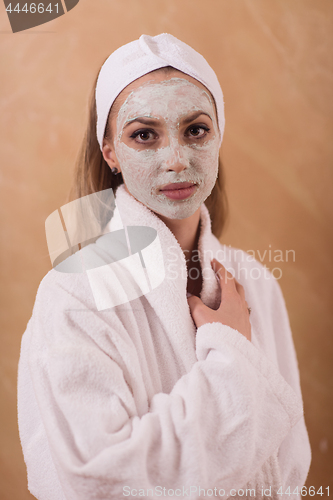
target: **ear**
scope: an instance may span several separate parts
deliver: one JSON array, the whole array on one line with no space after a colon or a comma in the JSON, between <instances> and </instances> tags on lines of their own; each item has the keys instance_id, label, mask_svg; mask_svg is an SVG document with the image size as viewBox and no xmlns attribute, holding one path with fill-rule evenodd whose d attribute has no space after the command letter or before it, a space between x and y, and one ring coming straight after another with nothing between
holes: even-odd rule
<instances>
[{"instance_id":1,"label":"ear","mask_svg":"<svg viewBox=\"0 0 333 500\"><path fill-rule=\"evenodd\" d=\"M115 167L118 169L118 172L121 172L119 162L116 155L114 145L104 139L103 141L103 145L102 152L104 160L105 160L111 169Z\"/></svg>"}]
</instances>

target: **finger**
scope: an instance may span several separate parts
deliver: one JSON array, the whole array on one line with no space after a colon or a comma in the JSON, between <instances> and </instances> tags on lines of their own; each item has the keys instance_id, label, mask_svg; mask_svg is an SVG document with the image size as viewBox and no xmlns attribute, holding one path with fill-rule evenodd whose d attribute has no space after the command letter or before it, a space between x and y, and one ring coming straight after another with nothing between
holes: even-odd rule
<instances>
[{"instance_id":1,"label":"finger","mask_svg":"<svg viewBox=\"0 0 333 500\"><path fill-rule=\"evenodd\" d=\"M192 295L187 298L191 313L196 310L202 305L204 305L202 301L199 297Z\"/></svg>"},{"instance_id":2,"label":"finger","mask_svg":"<svg viewBox=\"0 0 333 500\"><path fill-rule=\"evenodd\" d=\"M195 296L191 296L187 298L190 310L190 311L192 318L193 319L196 326L199 327L207 322L205 311L207 315L207 310L210 310L209 309L202 301L199 297Z\"/></svg>"},{"instance_id":3,"label":"finger","mask_svg":"<svg viewBox=\"0 0 333 500\"><path fill-rule=\"evenodd\" d=\"M237 291L243 300L245 300L245 293L244 288L235 278L235 282Z\"/></svg>"},{"instance_id":4,"label":"finger","mask_svg":"<svg viewBox=\"0 0 333 500\"><path fill-rule=\"evenodd\" d=\"M228 272L224 266L218 261L215 258L211 261L213 269L217 276L221 281L222 278L226 284L229 278L231 281L233 278L233 277L230 272Z\"/></svg>"},{"instance_id":5,"label":"finger","mask_svg":"<svg viewBox=\"0 0 333 500\"><path fill-rule=\"evenodd\" d=\"M212 265L213 269L218 277L222 292L222 296L224 292L225 293L232 291L236 291L236 285L235 280L231 273L227 271L223 265L218 261L215 259L212 260Z\"/></svg>"}]
</instances>

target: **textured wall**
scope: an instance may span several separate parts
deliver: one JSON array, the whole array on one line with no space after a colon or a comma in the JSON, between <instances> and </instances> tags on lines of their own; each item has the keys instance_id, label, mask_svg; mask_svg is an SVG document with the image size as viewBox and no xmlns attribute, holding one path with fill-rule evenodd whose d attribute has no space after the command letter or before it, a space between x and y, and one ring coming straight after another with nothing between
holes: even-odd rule
<instances>
[{"instance_id":1,"label":"textured wall","mask_svg":"<svg viewBox=\"0 0 333 500\"><path fill-rule=\"evenodd\" d=\"M87 97L98 68L112 50L144 33L152 35L169 32L201 51L216 70L224 91L226 104L226 129L222 152L226 170L230 207L229 224L222 239L224 243L250 250L279 276L289 312L300 368L307 424L313 451L313 461L307 485L333 486L332 383L332 230L332 131L333 113L332 78L333 4L330 0L142 0L82 0L71 12L45 25L12 35L3 2L0 6L0 46L1 236L1 313L0 386L2 403L0 412L0 496L2 500L21 500L32 498L27 491L25 472L16 425L16 375L21 336L31 313L38 284L50 267L44 232L44 222L47 216L65 202L75 157L84 128Z\"/></svg>"}]
</instances>

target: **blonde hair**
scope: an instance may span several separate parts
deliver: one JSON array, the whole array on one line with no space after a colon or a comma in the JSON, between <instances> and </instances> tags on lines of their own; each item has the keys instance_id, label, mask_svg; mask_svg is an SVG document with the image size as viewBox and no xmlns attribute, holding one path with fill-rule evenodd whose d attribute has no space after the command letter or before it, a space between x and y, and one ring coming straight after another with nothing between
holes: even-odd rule
<instances>
[{"instance_id":1,"label":"blonde hair","mask_svg":"<svg viewBox=\"0 0 333 500\"><path fill-rule=\"evenodd\" d=\"M95 91L97 80L97 76L89 100L88 122L86 130L79 152L76 163L73 182L69 197L72 200L107 189L112 188L115 195L118 186L124 183L121 173L117 175L113 175L110 168L104 159L97 138L96 131L97 115L95 97ZM224 172L221 160L219 159L218 177L210 195L205 202L210 214L212 225L212 232L218 239L221 235L226 221L228 209L225 188L225 181ZM107 216L101 212L97 215L103 226L109 221L103 219ZM174 70L172 66L168 66L154 71L163 71L167 73ZM111 115L117 112L116 107L112 105L110 113ZM109 128L107 125L105 133L106 138L109 134Z\"/></svg>"}]
</instances>

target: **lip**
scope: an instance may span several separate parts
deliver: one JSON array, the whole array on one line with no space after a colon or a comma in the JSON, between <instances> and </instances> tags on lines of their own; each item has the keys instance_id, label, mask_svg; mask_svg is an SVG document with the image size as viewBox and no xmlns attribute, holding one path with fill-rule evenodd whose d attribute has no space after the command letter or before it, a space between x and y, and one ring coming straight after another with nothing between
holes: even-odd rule
<instances>
[{"instance_id":1,"label":"lip","mask_svg":"<svg viewBox=\"0 0 333 500\"><path fill-rule=\"evenodd\" d=\"M173 183L166 185L159 189L162 191L166 191L183 189L190 187L194 185L194 183L186 182L180 182L176 183Z\"/></svg>"},{"instance_id":2,"label":"lip","mask_svg":"<svg viewBox=\"0 0 333 500\"><path fill-rule=\"evenodd\" d=\"M178 183L172 183L164 186L160 188L160 192L168 198L176 200L181 200L186 199L192 195L197 188L196 184L188 182L180 182Z\"/></svg>"}]
</instances>

